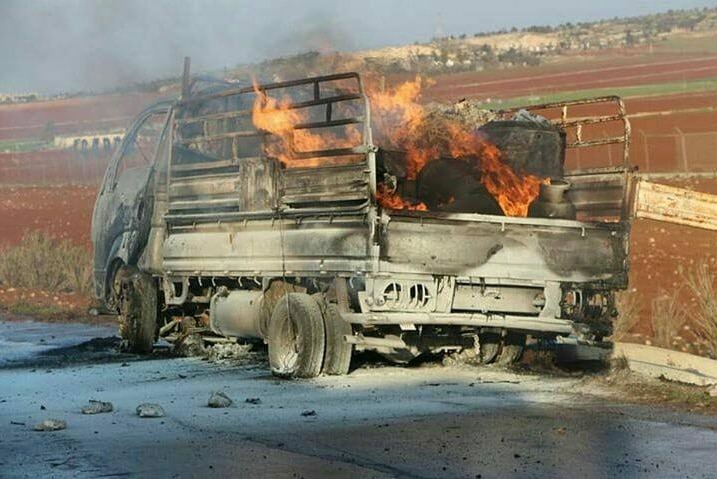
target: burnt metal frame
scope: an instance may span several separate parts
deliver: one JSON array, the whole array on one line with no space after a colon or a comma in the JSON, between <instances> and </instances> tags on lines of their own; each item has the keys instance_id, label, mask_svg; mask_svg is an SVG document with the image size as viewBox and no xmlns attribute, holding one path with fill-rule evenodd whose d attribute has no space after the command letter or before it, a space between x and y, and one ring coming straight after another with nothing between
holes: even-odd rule
<instances>
[{"instance_id":1,"label":"burnt metal frame","mask_svg":"<svg viewBox=\"0 0 717 479\"><path fill-rule=\"evenodd\" d=\"M633 187L631 177L636 168L629 163L629 148L631 141L631 127L622 98L616 95L553 102L535 105L515 107L496 111L503 119L520 110L525 110L532 112L560 109L560 119L548 119L551 123L564 129L575 128L576 141L565 144L567 148L582 148L608 145L613 144L622 144L622 165L573 170L566 172L566 176L573 176L623 174L624 188L620 219L627 222L633 215L630 207L633 194ZM583 139L582 133L582 126L587 125L604 123L621 122L623 126L623 131L621 135L590 139ZM568 118L569 107L594 104L608 104L613 102L618 113L609 115L599 115L586 117Z\"/></svg>"},{"instance_id":2,"label":"burnt metal frame","mask_svg":"<svg viewBox=\"0 0 717 479\"><path fill-rule=\"evenodd\" d=\"M617 144L623 144L623 167L629 167L629 147L631 139L631 126L626 114L624 102L621 97L614 95L601 97L563 101L534 105L517 107L496 111L504 118L520 110L526 110L531 112L557 109L561 109L560 118L550 122L565 129L575 127L576 141L566 144L566 148L579 148ZM612 122L619 121L623 123L623 135L584 140L582 137L582 127L586 125ZM568 107L601 103L615 103L618 113L611 115L604 115L576 118L568 118Z\"/></svg>"},{"instance_id":3,"label":"burnt metal frame","mask_svg":"<svg viewBox=\"0 0 717 479\"><path fill-rule=\"evenodd\" d=\"M370 126L370 105L368 99L363 90L362 82L358 73L350 72L297 80L230 89L207 95L199 95L181 100L177 104L177 108L209 100L223 98L238 95L269 91L313 84L314 99L306 101L285 103L283 107L289 109L299 109L322 105L326 106L325 121L307 123L294 125L293 130L310 129L315 129L353 124L363 124L362 144L356 147L302 152L291 152L296 159L302 159L365 154L373 150L372 138ZM336 120L332 118L333 104L352 100L364 100L364 117L354 117ZM355 80L358 92L321 98L321 84L340 80ZM252 110L236 110L175 120L177 124L183 124L203 122L205 126L207 121L228 119L252 115ZM232 132L180 141L184 144L194 144L240 137L264 136L269 134L258 130Z\"/></svg>"},{"instance_id":4,"label":"burnt metal frame","mask_svg":"<svg viewBox=\"0 0 717 479\"><path fill-rule=\"evenodd\" d=\"M311 100L281 103L283 108L296 109L325 105L325 120L294 125L293 130L316 129L354 124L362 124L360 145L351 148L329 149L316 151L298 152L289 147L292 157L298 159L350 156L364 156L368 175L368 201L358 209L363 210L368 207L368 217L375 217L376 181L376 149L373 144L370 117L370 103L364 91L360 75L355 72L349 72L290 81L267 84L256 84L250 87L230 88L210 93L185 94L175 105L174 112L180 112L183 107L203 102L240 95L261 93L313 84L313 97ZM242 137L270 137L270 133L257 130L241 131L210 135L202 135L196 138L182 139L178 137L178 126L201 122L206 133L208 121L245 117L251 117L253 109L233 110L181 118L176 115L172 117L174 140L173 144L186 145L198 144L221 140L232 139L232 159L214 162L211 167L233 166L249 156L242 156L235 140ZM362 100L363 115L354 117L337 119L333 118L334 104L342 102ZM321 85L341 80L352 80L356 83L354 92L321 97ZM173 180L173 172L190 169L181 165L172 165L172 155L170 155L167 180L169 185ZM341 211L331 211L330 215L354 214L360 212L355 208L341 208ZM242 218L253 217L267 217L265 212L254 213L246 212L239 214ZM291 212L287 210L285 214L314 215L318 212L305 209L301 211ZM220 214L224 220L230 220L238 216L234 213ZM276 212L283 216L281 202L275 205ZM299 166L291 170L301 170Z\"/></svg>"}]
</instances>

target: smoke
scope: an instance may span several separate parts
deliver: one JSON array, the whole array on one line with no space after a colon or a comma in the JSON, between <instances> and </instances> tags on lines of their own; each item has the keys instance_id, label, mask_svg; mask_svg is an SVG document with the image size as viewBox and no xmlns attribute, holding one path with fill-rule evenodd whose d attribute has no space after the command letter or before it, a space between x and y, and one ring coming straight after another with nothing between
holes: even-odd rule
<instances>
[{"instance_id":1,"label":"smoke","mask_svg":"<svg viewBox=\"0 0 717 479\"><path fill-rule=\"evenodd\" d=\"M268 58L294 53L309 51L315 51L323 53L356 49L356 41L347 29L338 28L326 14L318 13L310 18L304 23L291 32L280 34L269 40L263 50ZM263 34L262 39L267 37Z\"/></svg>"},{"instance_id":2,"label":"smoke","mask_svg":"<svg viewBox=\"0 0 717 479\"><path fill-rule=\"evenodd\" d=\"M266 58L312 50L322 51L353 48L353 41L325 13L297 8L298 2L241 3L229 0L200 1L144 0L50 1L1 0L0 9L0 91L20 92L37 91L48 93L68 91L98 91L180 74L183 56L192 56L193 71L217 70L227 66L256 61Z\"/></svg>"},{"instance_id":3,"label":"smoke","mask_svg":"<svg viewBox=\"0 0 717 479\"><path fill-rule=\"evenodd\" d=\"M492 2L471 0L364 0L351 2L343 0L0 0L0 92L28 92L97 91L180 74L183 56L191 56L194 71L211 70L309 50L351 50L428 40L436 30L439 18L442 31L446 34L472 33L505 28L641 14L671 8L687 8L713 4L708 0L663 0L658 8L653 1L604 0L600 2L580 2L561 0Z\"/></svg>"}]
</instances>

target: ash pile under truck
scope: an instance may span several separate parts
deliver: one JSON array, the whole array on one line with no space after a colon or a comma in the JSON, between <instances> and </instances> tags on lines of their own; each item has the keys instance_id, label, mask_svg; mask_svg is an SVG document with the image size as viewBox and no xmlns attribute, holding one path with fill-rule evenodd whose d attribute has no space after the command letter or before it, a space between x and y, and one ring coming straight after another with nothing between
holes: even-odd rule
<instances>
[{"instance_id":1,"label":"ash pile under truck","mask_svg":"<svg viewBox=\"0 0 717 479\"><path fill-rule=\"evenodd\" d=\"M94 276L96 296L119 315L121 337L129 351L149 353L158 337L179 344L199 335L206 342L261 340L267 343L271 372L282 377L312 377L322 374L347 374L354 350L371 350L402 364L426 352L463 352L476 363L515 363L528 342L572 335L596 341L609 335L615 314L614 293L627 287L629 234L635 187L634 168L628 164L629 126L621 99L612 97L551 104L493 113L493 119L468 131L500 152L500 161L518 176L539 178L526 216L507 216L503 205L512 200L488 191L484 158L457 158L444 151L411 174L410 153L374 145L371 104L358 74L348 73L257 86L216 85L201 89L185 70L182 98L151 106L136 119L107 170L93 214ZM569 170L565 166L566 151L605 147L622 150L609 164ZM282 121L293 120L288 127L257 127L256 109L274 98L281 98ZM615 134L589 138L590 126L610 124ZM604 115L572 117L570 111L597 107Z\"/></svg>"}]
</instances>

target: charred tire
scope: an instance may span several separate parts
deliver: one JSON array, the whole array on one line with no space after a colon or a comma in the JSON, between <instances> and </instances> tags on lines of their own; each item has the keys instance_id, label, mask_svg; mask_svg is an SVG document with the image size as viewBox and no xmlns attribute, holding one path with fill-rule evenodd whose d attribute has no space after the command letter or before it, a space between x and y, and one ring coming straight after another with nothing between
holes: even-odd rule
<instances>
[{"instance_id":1,"label":"charred tire","mask_svg":"<svg viewBox=\"0 0 717 479\"><path fill-rule=\"evenodd\" d=\"M109 311L119 312L120 306L120 300L122 281L132 274L137 272L136 268L126 266L119 260L114 261L108 269L109 273L107 277L107 283L104 298L104 305Z\"/></svg>"},{"instance_id":2,"label":"charred tire","mask_svg":"<svg viewBox=\"0 0 717 479\"><path fill-rule=\"evenodd\" d=\"M509 331L503 338L502 347L498 361L499 364L506 365L517 363L522 356L525 346L527 338L525 334L513 332Z\"/></svg>"},{"instance_id":3,"label":"charred tire","mask_svg":"<svg viewBox=\"0 0 717 479\"><path fill-rule=\"evenodd\" d=\"M348 343L344 340L344 336L353 334L351 324L341 319L337 304L328 303L324 311L324 321L326 340L326 344L322 372L329 375L344 375L348 373L350 365L353 349L353 345Z\"/></svg>"},{"instance_id":4,"label":"charred tire","mask_svg":"<svg viewBox=\"0 0 717 479\"><path fill-rule=\"evenodd\" d=\"M315 377L320 374L324 356L326 335L324 329L324 323L320 307L317 301L307 294L299 293L289 293L280 299L274 309L268 327L268 343L269 361L272 374L286 378L308 378Z\"/></svg>"},{"instance_id":5,"label":"charred tire","mask_svg":"<svg viewBox=\"0 0 717 479\"><path fill-rule=\"evenodd\" d=\"M151 352L156 338L158 309L158 293L156 283L150 275L136 270L130 274L130 270L122 268L123 275L120 282L120 333L125 345L126 350L133 353L145 354Z\"/></svg>"},{"instance_id":6,"label":"charred tire","mask_svg":"<svg viewBox=\"0 0 717 479\"><path fill-rule=\"evenodd\" d=\"M501 341L501 336L497 333L483 333L479 335L480 358L480 362L484 364L489 364L495 362L500 351Z\"/></svg>"}]
</instances>

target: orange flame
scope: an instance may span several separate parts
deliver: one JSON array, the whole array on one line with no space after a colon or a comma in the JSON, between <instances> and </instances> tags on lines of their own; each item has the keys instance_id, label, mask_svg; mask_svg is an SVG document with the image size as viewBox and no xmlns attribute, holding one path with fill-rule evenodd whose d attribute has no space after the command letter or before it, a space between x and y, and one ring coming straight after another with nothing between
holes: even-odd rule
<instances>
[{"instance_id":1,"label":"orange flame","mask_svg":"<svg viewBox=\"0 0 717 479\"><path fill-rule=\"evenodd\" d=\"M407 179L413 180L429 161L448 156L471 162L484 186L496 199L507 216L527 216L528 205L538 196L541 179L529 174L519 175L502 160L500 150L476 134L474 125L470 125L456 117L431 113L420 103L421 79L404 83L393 90L369 92L373 121L374 141L382 147L405 151L407 158ZM342 159L311 158L312 151L359 146L362 136L360 132L353 124L341 134L324 131L317 133L310 129L295 129L296 125L311 121L308 112L290 108L292 100L287 97L280 99L270 97L255 84L256 97L252 110L252 118L256 128L272 134L264 144L265 154L275 157L287 167L305 167L339 163ZM381 206L396 209L427 210L425 203L413 204L379 183L377 198Z\"/></svg>"},{"instance_id":2,"label":"orange flame","mask_svg":"<svg viewBox=\"0 0 717 479\"><path fill-rule=\"evenodd\" d=\"M385 184L381 183L377 185L377 200L382 207L399 210L403 209L419 211L427 211L428 209L424 202L412 203L404 199L396 192L391 191Z\"/></svg>"},{"instance_id":3,"label":"orange flame","mask_svg":"<svg viewBox=\"0 0 717 479\"><path fill-rule=\"evenodd\" d=\"M350 125L344 129L341 135L334 132L328 132L316 133L310 129L295 129L296 126L310 121L308 111L291 108L292 99L288 97L278 99L271 97L254 82L254 89L256 96L252 109L252 120L256 129L275 135L268 138L264 145L266 155L277 159L287 167L313 167L322 164L337 164L331 159L310 158L310 153L319 150L339 148L350 148L361 144L361 134L355 125Z\"/></svg>"},{"instance_id":4,"label":"orange flame","mask_svg":"<svg viewBox=\"0 0 717 479\"><path fill-rule=\"evenodd\" d=\"M406 82L389 92L375 92L370 94L377 144L405 151L407 155L407 179L414 179L427 162L445 156L471 161L474 165L482 183L496 199L507 216L527 216L528 206L538 196L541 179L531 174L518 175L509 165L502 161L499 149L475 133L475 126L467 124L458 118L439 114L431 114L419 103L421 88L421 83L419 79L413 82Z\"/></svg>"}]
</instances>

